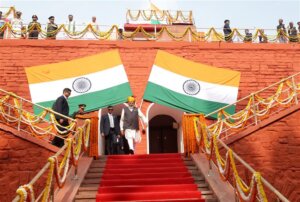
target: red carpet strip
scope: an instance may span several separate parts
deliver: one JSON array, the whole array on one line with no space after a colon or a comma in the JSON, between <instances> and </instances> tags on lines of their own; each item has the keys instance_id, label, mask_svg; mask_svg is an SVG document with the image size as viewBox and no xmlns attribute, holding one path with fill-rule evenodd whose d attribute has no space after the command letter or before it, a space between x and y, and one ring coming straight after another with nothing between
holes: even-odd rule
<instances>
[{"instance_id":1,"label":"red carpet strip","mask_svg":"<svg viewBox=\"0 0 300 202\"><path fill-rule=\"evenodd\" d=\"M205 200L201 198L201 193L197 190L197 186L194 182L194 180L184 164L184 163L179 154L153 154L151 155L128 155L108 156L105 168L101 180L96 198L96 202L105 201L136 201L179 202L204 202Z\"/></svg>"}]
</instances>

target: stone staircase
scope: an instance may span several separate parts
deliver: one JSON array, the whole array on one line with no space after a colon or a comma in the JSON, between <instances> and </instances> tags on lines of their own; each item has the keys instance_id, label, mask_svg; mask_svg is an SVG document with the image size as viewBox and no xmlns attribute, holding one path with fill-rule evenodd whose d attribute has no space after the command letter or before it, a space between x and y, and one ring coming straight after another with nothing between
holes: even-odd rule
<instances>
[{"instance_id":1,"label":"stone staircase","mask_svg":"<svg viewBox=\"0 0 300 202\"><path fill-rule=\"evenodd\" d=\"M96 196L101 179L103 172L105 168L106 161L106 157L102 156L97 160L93 160L93 161L76 195L74 199L75 202L95 202L96 200ZM218 201L212 190L210 188L208 184L205 180L205 178L190 157L182 157L186 166L194 179L198 187L198 189L201 193L203 198L208 202L216 202Z\"/></svg>"}]
</instances>

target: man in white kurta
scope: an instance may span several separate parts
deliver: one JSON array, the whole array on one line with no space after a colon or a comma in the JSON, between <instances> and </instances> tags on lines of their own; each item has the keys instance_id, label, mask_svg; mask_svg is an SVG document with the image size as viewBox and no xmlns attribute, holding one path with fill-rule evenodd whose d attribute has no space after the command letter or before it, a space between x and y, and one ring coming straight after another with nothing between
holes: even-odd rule
<instances>
[{"instance_id":1,"label":"man in white kurta","mask_svg":"<svg viewBox=\"0 0 300 202\"><path fill-rule=\"evenodd\" d=\"M139 143L141 141L141 137L139 131L139 118L141 118L144 123L144 124L147 128L147 121L145 117L141 111L136 107L135 106L135 100L133 97L129 97L128 100L128 106L122 109L120 124L120 127L122 135L126 134L125 135L126 140L127 139L129 147L129 152L130 154L134 154L134 149L135 143Z\"/></svg>"},{"instance_id":2,"label":"man in white kurta","mask_svg":"<svg viewBox=\"0 0 300 202\"><path fill-rule=\"evenodd\" d=\"M72 39L68 36L70 35L74 35L76 32L76 24L74 20L73 19L73 15L71 14L68 15L68 20L65 24L65 27L68 32L68 35L67 33L63 33L64 37L64 39Z\"/></svg>"},{"instance_id":3,"label":"man in white kurta","mask_svg":"<svg viewBox=\"0 0 300 202\"><path fill-rule=\"evenodd\" d=\"M11 21L12 31L14 38L20 38L25 34L23 33L22 32L23 24L23 20L21 18L22 12L18 11L16 13L16 18L15 18Z\"/></svg>"}]
</instances>

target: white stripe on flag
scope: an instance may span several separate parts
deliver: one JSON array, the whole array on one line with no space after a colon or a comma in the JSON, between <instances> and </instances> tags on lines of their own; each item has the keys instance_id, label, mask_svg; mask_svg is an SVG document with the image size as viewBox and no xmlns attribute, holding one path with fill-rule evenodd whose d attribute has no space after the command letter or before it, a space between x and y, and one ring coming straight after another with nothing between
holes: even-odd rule
<instances>
[{"instance_id":1,"label":"white stripe on flag","mask_svg":"<svg viewBox=\"0 0 300 202\"><path fill-rule=\"evenodd\" d=\"M150 75L149 82L151 82L181 94L194 97L199 99L230 104L236 102L237 98L238 91L238 87L235 87L205 82L197 80L200 85L200 92L195 95L190 95L185 93L183 89L183 85L185 81L190 80L190 78L186 77L164 69L154 64Z\"/></svg>"},{"instance_id":2,"label":"white stripe on flag","mask_svg":"<svg viewBox=\"0 0 300 202\"><path fill-rule=\"evenodd\" d=\"M128 82L127 76L125 71L123 65L118 65L118 66L101 71L95 73L83 75L77 77L59 80L54 81L31 84L29 86L31 94L32 102L37 103L47 101L54 100L61 95L64 88L68 88L72 89L71 97L81 95L84 93L78 93L73 90L72 86L75 79L83 77L88 78L91 82L91 89L85 93L90 93L99 91L119 85Z\"/></svg>"}]
</instances>

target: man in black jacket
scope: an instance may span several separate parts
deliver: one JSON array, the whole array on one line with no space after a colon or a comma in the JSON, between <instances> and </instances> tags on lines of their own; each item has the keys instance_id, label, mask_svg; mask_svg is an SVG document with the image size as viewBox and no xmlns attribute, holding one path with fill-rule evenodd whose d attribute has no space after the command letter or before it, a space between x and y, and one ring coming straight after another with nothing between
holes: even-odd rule
<instances>
[{"instance_id":1,"label":"man in black jacket","mask_svg":"<svg viewBox=\"0 0 300 202\"><path fill-rule=\"evenodd\" d=\"M230 27L230 22L229 20L225 20L224 23L223 31L224 33L225 41L230 42L232 42L232 35L231 37L232 31Z\"/></svg>"},{"instance_id":2,"label":"man in black jacket","mask_svg":"<svg viewBox=\"0 0 300 202\"><path fill-rule=\"evenodd\" d=\"M76 119L77 114L78 115L82 115L87 113L84 111L86 106L86 104L79 104L78 107L78 111L75 111L72 115L71 117L74 119Z\"/></svg>"},{"instance_id":3,"label":"man in black jacket","mask_svg":"<svg viewBox=\"0 0 300 202\"><path fill-rule=\"evenodd\" d=\"M108 113L102 116L101 118L100 127L100 131L101 135L105 137L105 153L106 155L115 154L119 154L120 152L120 144L122 144L120 134L120 129L119 122L117 118L117 116L113 115L113 108L112 106L108 106Z\"/></svg>"},{"instance_id":4,"label":"man in black jacket","mask_svg":"<svg viewBox=\"0 0 300 202\"><path fill-rule=\"evenodd\" d=\"M63 91L63 95L57 98L53 105L52 109L56 112L66 116L69 116L69 107L67 99L71 94L71 89L67 88L66 87ZM55 114L55 118L60 125L63 126L68 126L69 124L69 123L68 119ZM52 142L52 144L59 147L63 147L64 143L64 139L55 136ZM67 130L66 129L62 127L58 127L58 128L62 133L60 134L65 134L63 133Z\"/></svg>"}]
</instances>

